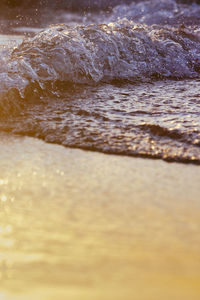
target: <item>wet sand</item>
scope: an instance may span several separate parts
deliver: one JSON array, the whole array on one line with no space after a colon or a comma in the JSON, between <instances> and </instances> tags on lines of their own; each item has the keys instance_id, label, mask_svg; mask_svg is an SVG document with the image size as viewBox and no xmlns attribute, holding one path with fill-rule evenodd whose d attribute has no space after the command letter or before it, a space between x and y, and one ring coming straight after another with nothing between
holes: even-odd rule
<instances>
[{"instance_id":1,"label":"wet sand","mask_svg":"<svg viewBox=\"0 0 200 300\"><path fill-rule=\"evenodd\" d=\"M65 148L61 146L48 144L36 139L0 134L0 287L0 300L46 299L51 300L103 300L107 299L146 300L189 300L196 300L200 298L200 187L200 168L192 165L171 164L158 160L151 160L100 154Z\"/></svg>"}]
</instances>

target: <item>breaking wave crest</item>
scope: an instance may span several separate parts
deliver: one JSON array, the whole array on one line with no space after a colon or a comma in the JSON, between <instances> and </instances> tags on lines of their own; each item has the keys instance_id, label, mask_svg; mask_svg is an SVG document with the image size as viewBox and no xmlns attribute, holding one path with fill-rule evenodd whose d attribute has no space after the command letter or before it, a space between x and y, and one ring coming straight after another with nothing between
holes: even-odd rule
<instances>
[{"instance_id":1,"label":"breaking wave crest","mask_svg":"<svg viewBox=\"0 0 200 300\"><path fill-rule=\"evenodd\" d=\"M121 4L113 9L112 13L106 14L93 15L82 25L71 26L64 24L52 25L32 37L25 39L19 44L14 47L0 46L0 130L24 135L28 135L43 139L48 142L58 143L68 147L74 147L107 153L145 157L160 158L169 161L200 164L200 129L199 125L200 105L199 83L200 71L200 43L199 8L196 4L188 5L180 4L173 0L164 1L151 0L147 1L137 1L130 4ZM88 25L88 20L96 18L95 24Z\"/></svg>"},{"instance_id":2,"label":"breaking wave crest","mask_svg":"<svg viewBox=\"0 0 200 300\"><path fill-rule=\"evenodd\" d=\"M66 25L51 26L37 34L36 36L25 40L8 55L1 58L0 77L1 81L0 86L1 93L6 93L11 89L16 89L23 98L28 86L33 86L34 82L42 90L44 90L47 82L52 86L58 81L65 82L70 82L76 84L94 84L116 80L123 81L141 81L152 78L156 78L160 79L165 78L194 78L199 76L200 68L200 29L185 28L184 26L177 28L167 27L156 25L149 26L142 24L135 23L126 19L107 24L70 27ZM35 91L35 85L33 91Z\"/></svg>"}]
</instances>

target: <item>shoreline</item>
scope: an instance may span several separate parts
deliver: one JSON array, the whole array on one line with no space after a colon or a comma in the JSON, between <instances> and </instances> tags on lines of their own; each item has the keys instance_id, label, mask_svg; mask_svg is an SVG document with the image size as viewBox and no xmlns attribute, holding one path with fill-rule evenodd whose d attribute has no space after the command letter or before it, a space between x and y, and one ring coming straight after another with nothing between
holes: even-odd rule
<instances>
[{"instance_id":1,"label":"shoreline","mask_svg":"<svg viewBox=\"0 0 200 300\"><path fill-rule=\"evenodd\" d=\"M58 299L83 300L124 299L126 294L126 300L166 300L170 297L174 300L198 300L200 295L199 285L200 281L200 239L199 235L200 221L199 198L200 167L193 165L185 165L178 163L169 163L157 160L118 156L67 148L53 144L49 144L34 138L17 136L1 133L0 138L0 254L0 295L2 300L24 299Z\"/></svg>"}]
</instances>

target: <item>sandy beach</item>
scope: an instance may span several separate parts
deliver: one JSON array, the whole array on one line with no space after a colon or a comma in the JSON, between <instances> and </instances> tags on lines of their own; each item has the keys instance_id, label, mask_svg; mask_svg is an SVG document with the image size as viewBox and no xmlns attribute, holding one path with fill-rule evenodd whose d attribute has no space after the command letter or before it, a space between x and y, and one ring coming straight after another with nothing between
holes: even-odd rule
<instances>
[{"instance_id":1,"label":"sandy beach","mask_svg":"<svg viewBox=\"0 0 200 300\"><path fill-rule=\"evenodd\" d=\"M164 162L159 160L151 160L100 154L65 148L61 146L46 143L32 138L1 134L0 139L0 284L0 300L46 299L95 300L115 299L138 300L168 300L197 300L200 296L200 237L199 233L200 221L200 208L199 204L200 194L199 184L200 180L200 168L196 166Z\"/></svg>"}]
</instances>

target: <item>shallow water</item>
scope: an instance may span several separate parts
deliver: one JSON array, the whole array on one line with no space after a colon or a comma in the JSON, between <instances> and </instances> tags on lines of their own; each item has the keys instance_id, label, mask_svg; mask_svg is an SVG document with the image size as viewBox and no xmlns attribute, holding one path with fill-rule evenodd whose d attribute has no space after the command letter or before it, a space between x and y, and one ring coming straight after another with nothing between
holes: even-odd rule
<instances>
[{"instance_id":1,"label":"shallow water","mask_svg":"<svg viewBox=\"0 0 200 300\"><path fill-rule=\"evenodd\" d=\"M36 139L0 134L0 141L0 276L0 298L4 300L47 299L97 300L110 299L166 300L170 298L176 300L198 300L200 293L199 287L200 277L200 261L199 256L200 238L199 234L200 220L199 204L200 194L199 188L200 170L197 166L178 164L168 164L164 162L115 156L64 148L58 145L50 145Z\"/></svg>"},{"instance_id":2,"label":"shallow water","mask_svg":"<svg viewBox=\"0 0 200 300\"><path fill-rule=\"evenodd\" d=\"M170 161L191 162L199 164L200 152L200 107L199 80L170 81L166 81L153 82L142 84L116 86L108 84L101 85L97 87L85 87L74 88L73 92L64 91L59 97L52 96L45 97L39 102L34 98L28 105L24 105L23 110L6 120L4 118L0 125L1 130L11 131L23 135L33 136L44 139L45 141L64 145L70 147L79 148L108 153L137 156L156 158L161 158Z\"/></svg>"}]
</instances>

